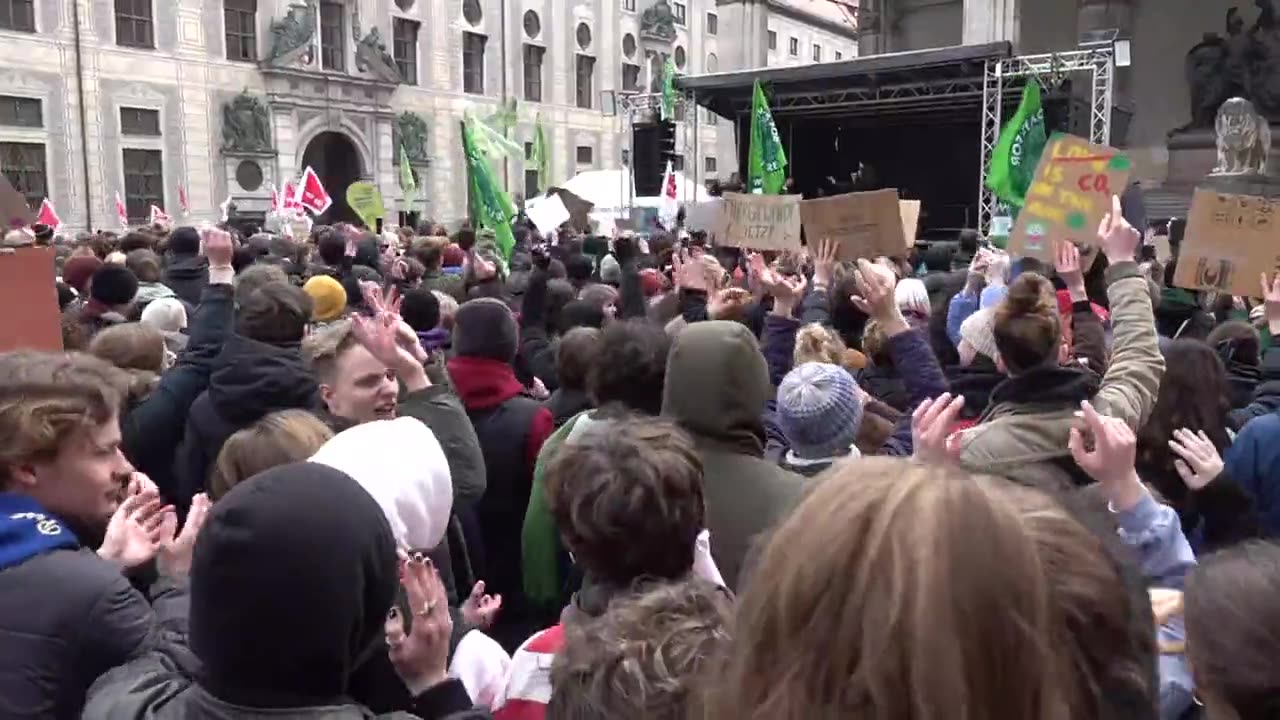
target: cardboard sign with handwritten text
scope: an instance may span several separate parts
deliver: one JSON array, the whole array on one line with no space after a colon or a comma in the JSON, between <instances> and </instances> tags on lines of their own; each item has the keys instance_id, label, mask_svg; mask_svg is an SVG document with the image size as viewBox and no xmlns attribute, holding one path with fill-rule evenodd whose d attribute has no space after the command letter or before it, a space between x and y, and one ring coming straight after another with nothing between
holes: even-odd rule
<instances>
[{"instance_id":1,"label":"cardboard sign with handwritten text","mask_svg":"<svg viewBox=\"0 0 1280 720\"><path fill-rule=\"evenodd\" d=\"M1280 271L1280 202L1253 196L1223 194L1201 188L1195 191L1180 252L1174 283L1178 287L1201 290L1214 290L1246 297L1257 297L1260 292L1260 274Z\"/></svg>"},{"instance_id":2,"label":"cardboard sign with handwritten text","mask_svg":"<svg viewBox=\"0 0 1280 720\"><path fill-rule=\"evenodd\" d=\"M839 260L846 261L862 258L891 257L904 255L909 246L905 229L907 221L901 208L897 190L887 189L868 192L857 192L804 201L799 204L807 241L814 246L823 239L831 239L839 244ZM911 234L914 241L914 227Z\"/></svg>"},{"instance_id":3,"label":"cardboard sign with handwritten text","mask_svg":"<svg viewBox=\"0 0 1280 720\"><path fill-rule=\"evenodd\" d=\"M1033 180L1009 240L1009 251L1016 256L1027 256L1053 263L1055 245L1060 241L1071 241L1080 248L1082 268L1090 268L1097 254L1097 228L1112 206L1112 196L1123 193L1132 170L1132 162L1128 156L1114 148L1094 144L1075 136L1059 133L1054 135L1044 149Z\"/></svg>"},{"instance_id":4,"label":"cardboard sign with handwritten text","mask_svg":"<svg viewBox=\"0 0 1280 720\"><path fill-rule=\"evenodd\" d=\"M54 249L45 247L18 248L11 253L0 254L0 306L12 310L0 314L0 352L21 349L48 351L59 351L63 350L59 307L55 284Z\"/></svg>"},{"instance_id":5,"label":"cardboard sign with handwritten text","mask_svg":"<svg viewBox=\"0 0 1280 720\"><path fill-rule=\"evenodd\" d=\"M759 250L799 250L801 246L800 229L801 225L800 198L795 195L772 195L727 193L723 195L725 219L724 237L720 240L722 245Z\"/></svg>"}]
</instances>

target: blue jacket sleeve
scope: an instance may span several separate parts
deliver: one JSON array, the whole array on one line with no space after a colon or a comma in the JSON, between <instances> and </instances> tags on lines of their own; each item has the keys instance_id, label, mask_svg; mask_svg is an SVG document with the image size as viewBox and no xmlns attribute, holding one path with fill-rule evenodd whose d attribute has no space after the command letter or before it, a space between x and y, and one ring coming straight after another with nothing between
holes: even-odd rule
<instances>
[{"instance_id":1,"label":"blue jacket sleeve","mask_svg":"<svg viewBox=\"0 0 1280 720\"><path fill-rule=\"evenodd\" d=\"M1195 557L1190 545L1182 530L1179 518L1175 509L1157 502L1148 492L1133 508L1117 513L1120 527L1119 534L1122 541L1137 552L1143 574L1155 586L1182 590L1186 574L1195 564Z\"/></svg>"},{"instance_id":2,"label":"blue jacket sleeve","mask_svg":"<svg viewBox=\"0 0 1280 720\"><path fill-rule=\"evenodd\" d=\"M963 290L952 297L948 309L946 321L946 331L948 337L957 347L961 341L960 328L964 321L978 310L980 298L976 293L971 294L967 290Z\"/></svg>"},{"instance_id":3,"label":"blue jacket sleeve","mask_svg":"<svg viewBox=\"0 0 1280 720\"><path fill-rule=\"evenodd\" d=\"M893 433L882 448L880 454L901 457L910 456L914 450L911 432L911 417L916 407L925 400L942 394L947 391L949 385L925 336L920 331L910 330L890 337L888 346L894 368L902 369L901 375L909 398L907 410L896 424Z\"/></svg>"},{"instance_id":4,"label":"blue jacket sleeve","mask_svg":"<svg viewBox=\"0 0 1280 720\"><path fill-rule=\"evenodd\" d=\"M800 322L792 318L771 313L765 316L761 350L767 362L771 382L775 387L779 385L786 374L792 369L794 349Z\"/></svg>"},{"instance_id":5,"label":"blue jacket sleeve","mask_svg":"<svg viewBox=\"0 0 1280 720\"><path fill-rule=\"evenodd\" d=\"M1275 475L1280 475L1280 437L1280 415L1270 414L1251 421L1243 428L1224 455L1225 471L1254 500L1264 537L1275 537L1280 534L1280 486Z\"/></svg>"}]
</instances>

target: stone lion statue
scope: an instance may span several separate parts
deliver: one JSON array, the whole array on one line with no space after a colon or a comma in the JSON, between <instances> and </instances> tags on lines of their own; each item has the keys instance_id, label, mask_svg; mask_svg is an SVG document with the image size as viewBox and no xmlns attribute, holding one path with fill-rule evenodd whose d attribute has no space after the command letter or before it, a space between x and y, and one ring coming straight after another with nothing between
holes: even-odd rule
<instances>
[{"instance_id":1,"label":"stone lion statue","mask_svg":"<svg viewBox=\"0 0 1280 720\"><path fill-rule=\"evenodd\" d=\"M1267 160L1271 145L1271 133L1268 121L1258 114L1250 100L1234 97L1223 103L1217 113L1215 127L1218 160L1213 175L1266 174Z\"/></svg>"}]
</instances>

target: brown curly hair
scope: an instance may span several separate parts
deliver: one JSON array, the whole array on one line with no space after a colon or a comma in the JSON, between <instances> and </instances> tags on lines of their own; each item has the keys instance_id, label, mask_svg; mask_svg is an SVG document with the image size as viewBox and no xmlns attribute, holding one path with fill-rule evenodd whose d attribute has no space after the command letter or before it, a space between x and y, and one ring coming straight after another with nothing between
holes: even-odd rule
<instances>
[{"instance_id":1,"label":"brown curly hair","mask_svg":"<svg viewBox=\"0 0 1280 720\"><path fill-rule=\"evenodd\" d=\"M587 432L582 439L563 445L548 468L546 489L551 510L564 541L582 570L592 578L621 588L640 578L680 579L692 570L696 537L705 526L702 464L688 435L669 420L627 417Z\"/></svg>"},{"instance_id":2,"label":"brown curly hair","mask_svg":"<svg viewBox=\"0 0 1280 720\"><path fill-rule=\"evenodd\" d=\"M995 307L993 333L999 356L1012 376L1049 363L1056 364L1058 348L1061 342L1062 330L1053 287L1049 280L1037 273L1023 272L1010 286L1006 297Z\"/></svg>"}]
</instances>

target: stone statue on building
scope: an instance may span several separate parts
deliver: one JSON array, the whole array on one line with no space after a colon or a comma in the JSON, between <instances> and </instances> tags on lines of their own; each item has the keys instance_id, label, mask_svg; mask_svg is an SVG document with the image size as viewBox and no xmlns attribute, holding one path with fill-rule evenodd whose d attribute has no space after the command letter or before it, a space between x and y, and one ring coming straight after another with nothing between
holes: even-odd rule
<instances>
[{"instance_id":1,"label":"stone statue on building","mask_svg":"<svg viewBox=\"0 0 1280 720\"><path fill-rule=\"evenodd\" d=\"M268 109L262 101L245 91L222 105L222 151L257 153L270 151L272 147Z\"/></svg>"},{"instance_id":2,"label":"stone statue on building","mask_svg":"<svg viewBox=\"0 0 1280 720\"><path fill-rule=\"evenodd\" d=\"M404 148L405 154L412 165L424 165L429 164L429 157L427 153L428 129L425 120L416 113L408 111L398 114L396 128L399 146ZM395 148L396 157L399 158L399 148Z\"/></svg>"},{"instance_id":3,"label":"stone statue on building","mask_svg":"<svg viewBox=\"0 0 1280 720\"><path fill-rule=\"evenodd\" d=\"M640 33L642 37L656 39L668 42L676 40L675 18L669 0L657 0L654 4L643 11L640 21Z\"/></svg>"},{"instance_id":4,"label":"stone statue on building","mask_svg":"<svg viewBox=\"0 0 1280 720\"><path fill-rule=\"evenodd\" d=\"M1256 112L1253 103L1237 96L1226 101L1217 114L1215 128L1218 161L1212 175L1263 175L1266 171L1271 142L1270 126L1267 119Z\"/></svg>"},{"instance_id":5,"label":"stone statue on building","mask_svg":"<svg viewBox=\"0 0 1280 720\"><path fill-rule=\"evenodd\" d=\"M352 18L352 30L355 43L355 64L357 70L368 73L378 80L397 84L405 82L392 56L388 51L377 27L373 27L362 37L358 14Z\"/></svg>"},{"instance_id":6,"label":"stone statue on building","mask_svg":"<svg viewBox=\"0 0 1280 720\"><path fill-rule=\"evenodd\" d=\"M309 66L313 59L313 42L317 20L316 7L308 0L302 3L293 4L284 18L272 21L270 27L271 43L265 64L281 68L295 62L302 66Z\"/></svg>"},{"instance_id":7,"label":"stone statue on building","mask_svg":"<svg viewBox=\"0 0 1280 720\"><path fill-rule=\"evenodd\" d=\"M1280 122L1280 27L1272 0L1254 0L1260 12L1252 28L1245 30L1246 23L1238 8L1228 10L1225 24L1226 38L1214 33L1206 33L1203 40L1187 52L1186 71L1191 98L1191 122L1179 131L1214 127L1220 107L1231 98L1240 97L1251 100L1260 114L1270 122Z\"/></svg>"}]
</instances>

